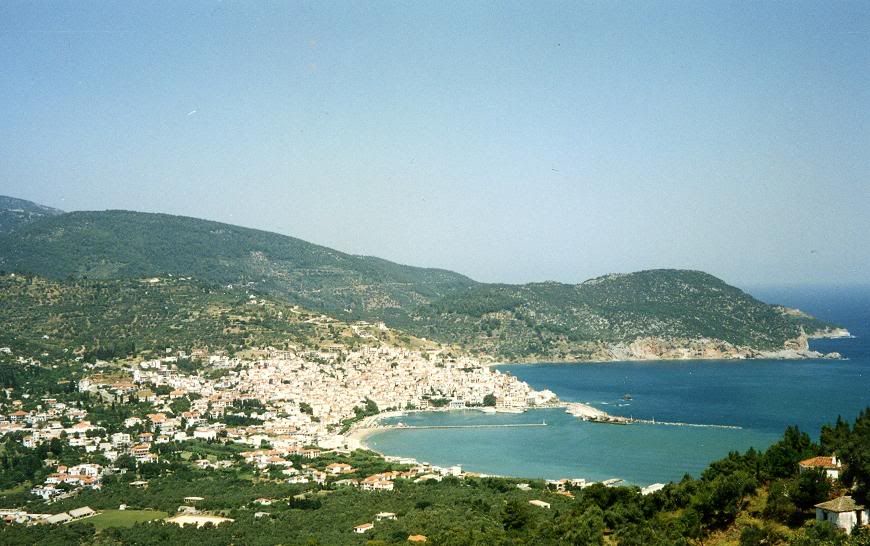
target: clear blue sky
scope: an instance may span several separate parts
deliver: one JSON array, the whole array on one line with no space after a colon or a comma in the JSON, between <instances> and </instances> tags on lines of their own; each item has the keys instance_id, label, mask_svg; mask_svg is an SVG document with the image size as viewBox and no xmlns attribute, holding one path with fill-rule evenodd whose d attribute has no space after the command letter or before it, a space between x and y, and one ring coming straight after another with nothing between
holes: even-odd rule
<instances>
[{"instance_id":1,"label":"clear blue sky","mask_svg":"<svg viewBox=\"0 0 870 546\"><path fill-rule=\"evenodd\" d=\"M36 2L0 1L0 192L68 210L119 208L203 217L288 234L353 253L375 255L400 262L453 269L483 281L581 280L608 272L668 267L701 268L736 284L870 283L870 2L441 2L125 2Z\"/></svg>"}]
</instances>

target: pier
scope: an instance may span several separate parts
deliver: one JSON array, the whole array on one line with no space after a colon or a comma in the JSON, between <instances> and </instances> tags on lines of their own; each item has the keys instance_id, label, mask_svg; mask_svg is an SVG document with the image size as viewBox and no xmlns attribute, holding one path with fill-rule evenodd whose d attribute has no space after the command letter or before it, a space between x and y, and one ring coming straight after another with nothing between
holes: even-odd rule
<instances>
[{"instance_id":1,"label":"pier","mask_svg":"<svg viewBox=\"0 0 870 546\"><path fill-rule=\"evenodd\" d=\"M642 424L670 426L726 429L739 430L743 427L732 425L708 424L701 424L678 422L658 421L654 419L636 419L631 417L615 416L586 404L578 403L570 403L566 405L566 412L588 422L596 423L621 425L634 424Z\"/></svg>"},{"instance_id":2,"label":"pier","mask_svg":"<svg viewBox=\"0 0 870 546\"><path fill-rule=\"evenodd\" d=\"M707 424L703 424L676 422L658 421L654 419L650 420L642 419L632 419L631 422L636 423L657 425L670 426L696 427L699 428L711 428L724 429L741 430L742 427L734 425Z\"/></svg>"},{"instance_id":3,"label":"pier","mask_svg":"<svg viewBox=\"0 0 870 546\"><path fill-rule=\"evenodd\" d=\"M582 420L595 423L612 424L624 425L631 424L641 424L667 426L686 427L723 429L738 430L742 430L742 427L734 425L705 424L678 422L660 421L653 419L638 419L627 417L611 416L605 417L581 417Z\"/></svg>"}]
</instances>

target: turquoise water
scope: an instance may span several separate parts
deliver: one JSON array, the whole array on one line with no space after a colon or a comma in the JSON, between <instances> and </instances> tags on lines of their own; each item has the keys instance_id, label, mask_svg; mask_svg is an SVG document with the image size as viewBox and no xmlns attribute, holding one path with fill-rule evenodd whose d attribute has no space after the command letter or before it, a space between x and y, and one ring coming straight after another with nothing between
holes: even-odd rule
<instances>
[{"instance_id":1,"label":"turquoise water","mask_svg":"<svg viewBox=\"0 0 870 546\"><path fill-rule=\"evenodd\" d=\"M528 411L524 414L487 415L473 411L411 414L400 419L407 424L531 423L546 420L547 427L471 429L398 430L378 433L368 438L367 445L384 453L411 457L441 465L461 464L470 471L535 478L581 477L596 480L617 477L638 485L679 479L686 473L696 475L712 461L734 450L765 447L779 438L784 428L793 423L816 436L821 425L835 420L839 414L850 420L870 402L870 290L769 291L759 293L763 300L795 306L846 326L857 338L814 342L813 349L841 352L848 360L778 361L726 361L628 362L570 365L563 364L503 365L499 369L513 374L538 389L551 388L562 400L587 402L610 413L645 419L706 425L733 425L740 429L653 425L617 426L585 423L557 409ZM623 400L623 394L631 394L631 401Z\"/></svg>"}]
</instances>

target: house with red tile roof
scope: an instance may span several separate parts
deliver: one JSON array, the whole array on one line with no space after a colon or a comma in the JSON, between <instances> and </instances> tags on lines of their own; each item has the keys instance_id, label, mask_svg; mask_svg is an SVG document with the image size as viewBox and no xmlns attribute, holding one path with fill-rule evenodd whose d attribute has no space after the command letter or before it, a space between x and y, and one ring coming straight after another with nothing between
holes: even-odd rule
<instances>
[{"instance_id":1,"label":"house with red tile roof","mask_svg":"<svg viewBox=\"0 0 870 546\"><path fill-rule=\"evenodd\" d=\"M816 470L820 470L824 471L828 478L834 480L839 479L840 470L842 465L834 454L829 456L823 456L813 457L799 462L799 472L803 472Z\"/></svg>"}]
</instances>

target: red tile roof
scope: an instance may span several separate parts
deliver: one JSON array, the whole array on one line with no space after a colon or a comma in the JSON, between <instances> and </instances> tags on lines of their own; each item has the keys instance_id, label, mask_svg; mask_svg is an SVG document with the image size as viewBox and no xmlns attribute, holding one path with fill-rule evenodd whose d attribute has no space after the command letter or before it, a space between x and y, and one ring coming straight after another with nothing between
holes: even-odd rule
<instances>
[{"instance_id":1,"label":"red tile roof","mask_svg":"<svg viewBox=\"0 0 870 546\"><path fill-rule=\"evenodd\" d=\"M800 461L799 465L802 467L813 468L838 469L838 465L834 465L832 456L819 456Z\"/></svg>"}]
</instances>

